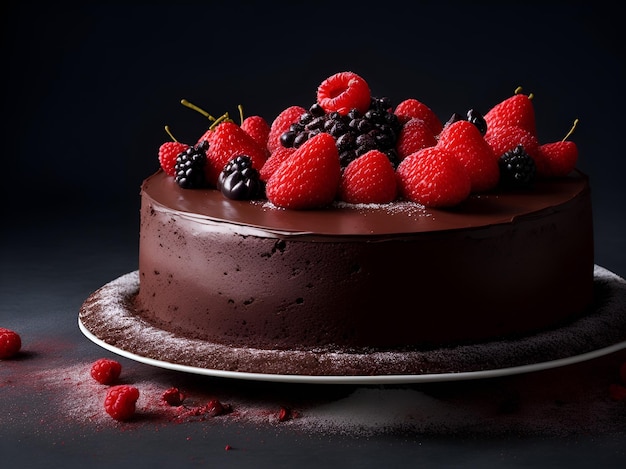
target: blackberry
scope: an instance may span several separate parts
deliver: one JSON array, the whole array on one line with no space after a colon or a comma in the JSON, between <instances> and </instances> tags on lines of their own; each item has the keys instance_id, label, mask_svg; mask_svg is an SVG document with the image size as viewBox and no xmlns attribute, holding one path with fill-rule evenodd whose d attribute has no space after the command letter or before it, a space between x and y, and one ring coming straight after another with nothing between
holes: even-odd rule
<instances>
[{"instance_id":1,"label":"blackberry","mask_svg":"<svg viewBox=\"0 0 626 469\"><path fill-rule=\"evenodd\" d=\"M483 116L472 108L467 113L466 118L457 113L453 113L449 119L445 124L444 127L452 124L457 121L462 120L466 120L475 125L483 137L486 133L487 129L487 124Z\"/></svg>"},{"instance_id":2,"label":"blackberry","mask_svg":"<svg viewBox=\"0 0 626 469\"><path fill-rule=\"evenodd\" d=\"M191 189L205 187L207 183L204 170L207 158L206 152L209 146L208 141L204 140L194 146L191 146L177 156L175 166L175 180L178 185L185 189Z\"/></svg>"},{"instance_id":3,"label":"blackberry","mask_svg":"<svg viewBox=\"0 0 626 469\"><path fill-rule=\"evenodd\" d=\"M264 185L260 178L259 172L253 167L251 158L247 155L238 155L227 163L218 178L217 187L226 197L236 200L252 200L264 197Z\"/></svg>"},{"instance_id":4,"label":"blackberry","mask_svg":"<svg viewBox=\"0 0 626 469\"><path fill-rule=\"evenodd\" d=\"M482 115L478 112L471 108L467 113L467 120L475 125L483 137L486 133L487 129L487 125L486 121Z\"/></svg>"},{"instance_id":5,"label":"blackberry","mask_svg":"<svg viewBox=\"0 0 626 469\"><path fill-rule=\"evenodd\" d=\"M392 111L392 105L389 99L385 97L381 98L372 97L369 108L364 114L354 109L343 116L336 112L326 113L320 105L316 103L311 106L308 111L281 136L281 142L283 146L297 148L318 133L324 132L333 136L337 143L341 166L345 167L354 159L372 149L376 149L386 154L395 168L399 163L399 158L395 150L397 137L401 129L401 124Z\"/></svg>"},{"instance_id":6,"label":"blackberry","mask_svg":"<svg viewBox=\"0 0 626 469\"><path fill-rule=\"evenodd\" d=\"M500 177L500 183L502 187L513 189L521 189L530 188L534 183L536 172L536 166L534 161L524 149L522 145L518 145L517 147L504 153L499 159Z\"/></svg>"}]
</instances>

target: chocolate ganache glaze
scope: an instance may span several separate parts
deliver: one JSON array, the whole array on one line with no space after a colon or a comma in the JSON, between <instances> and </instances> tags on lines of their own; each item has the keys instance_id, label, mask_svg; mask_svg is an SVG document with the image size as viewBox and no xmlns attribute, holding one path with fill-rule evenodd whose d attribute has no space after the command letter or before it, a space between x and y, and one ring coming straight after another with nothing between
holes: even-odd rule
<instances>
[{"instance_id":1,"label":"chocolate ganache glaze","mask_svg":"<svg viewBox=\"0 0 626 469\"><path fill-rule=\"evenodd\" d=\"M181 335L236 347L287 350L420 349L526 335L542 329L556 327L583 314L592 301L593 273L593 236L590 192L587 177L576 171L566 178L537 182L533 190L474 195L454 209L439 210L404 201L381 205L338 204L326 209L300 211L280 209L264 201L233 201L212 189L184 190L161 170L144 181L142 188L139 271L140 289L134 300L137 314L158 327Z\"/></svg>"}]
</instances>

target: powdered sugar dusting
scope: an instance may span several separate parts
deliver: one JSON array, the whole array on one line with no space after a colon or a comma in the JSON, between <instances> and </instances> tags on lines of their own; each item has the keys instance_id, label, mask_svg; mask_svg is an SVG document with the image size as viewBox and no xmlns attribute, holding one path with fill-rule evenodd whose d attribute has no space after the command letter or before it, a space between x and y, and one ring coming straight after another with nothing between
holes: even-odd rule
<instances>
[{"instance_id":1,"label":"powdered sugar dusting","mask_svg":"<svg viewBox=\"0 0 626 469\"><path fill-rule=\"evenodd\" d=\"M281 376L280 375L346 376L451 374L516 367L570 357L600 349L626 340L626 319L622 313L626 308L626 281L600 267L596 267L595 284L600 299L594 312L556 331L550 331L515 340L466 345L427 351L316 350L296 350L288 351L236 348L180 337L152 326L135 315L131 301L138 288L138 272L132 272L115 280L93 294L84 304L80 314L81 324L104 344L157 361L203 369L220 370L226 373L246 373Z\"/></svg>"}]
</instances>

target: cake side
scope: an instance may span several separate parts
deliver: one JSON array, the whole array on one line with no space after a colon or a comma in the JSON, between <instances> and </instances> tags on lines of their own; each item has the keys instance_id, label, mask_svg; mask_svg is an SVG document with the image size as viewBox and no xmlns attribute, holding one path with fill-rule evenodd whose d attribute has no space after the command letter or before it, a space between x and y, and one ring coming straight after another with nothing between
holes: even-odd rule
<instances>
[{"instance_id":1,"label":"cake side","mask_svg":"<svg viewBox=\"0 0 626 469\"><path fill-rule=\"evenodd\" d=\"M263 204L227 200L217 191L185 191L184 197L172 190L171 179L158 172L143 184L142 196L139 270L141 286L135 303L144 318L165 330L230 346L269 349L363 348L396 349L425 348L527 334L540 329L554 327L583 313L592 300L593 264L593 242L589 186L586 177L577 173L561 181L549 181L531 193L484 194L470 198L464 206L448 211L415 207L400 212L392 206L338 207L308 214L309 226L301 220L303 212L280 209ZM361 225L348 223L356 209Z\"/></svg>"}]
</instances>

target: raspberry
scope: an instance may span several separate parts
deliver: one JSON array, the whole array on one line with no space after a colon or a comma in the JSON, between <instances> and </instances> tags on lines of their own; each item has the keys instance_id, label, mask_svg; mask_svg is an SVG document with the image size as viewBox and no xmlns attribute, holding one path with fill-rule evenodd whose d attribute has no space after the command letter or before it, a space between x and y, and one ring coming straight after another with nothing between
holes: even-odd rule
<instances>
[{"instance_id":1,"label":"raspberry","mask_svg":"<svg viewBox=\"0 0 626 469\"><path fill-rule=\"evenodd\" d=\"M522 128L535 137L537 136L534 107L532 101L533 96L521 94L521 88L517 88L514 95L497 104L487 112L484 117L487 124L487 132L490 128L514 126Z\"/></svg>"},{"instance_id":2,"label":"raspberry","mask_svg":"<svg viewBox=\"0 0 626 469\"><path fill-rule=\"evenodd\" d=\"M341 170L338 152L334 138L328 133L319 133L301 146L276 169L267 182L266 193L267 199L276 206L291 209L302 209L319 208L330 204L336 196L341 176Z\"/></svg>"},{"instance_id":3,"label":"raspberry","mask_svg":"<svg viewBox=\"0 0 626 469\"><path fill-rule=\"evenodd\" d=\"M170 176L174 177L176 173L175 167L178 155L189 148L189 145L174 141L162 143L159 149L158 157L161 168Z\"/></svg>"},{"instance_id":4,"label":"raspberry","mask_svg":"<svg viewBox=\"0 0 626 469\"><path fill-rule=\"evenodd\" d=\"M425 121L419 118L410 118L403 126L398 136L396 144L396 148L399 158L403 159L409 155L424 148L434 146L438 143L435 135Z\"/></svg>"},{"instance_id":5,"label":"raspberry","mask_svg":"<svg viewBox=\"0 0 626 469\"><path fill-rule=\"evenodd\" d=\"M180 392L178 388L173 387L168 389L163 393L162 397L164 401L168 404L172 406L180 406L185 398L184 394Z\"/></svg>"},{"instance_id":6,"label":"raspberry","mask_svg":"<svg viewBox=\"0 0 626 469\"><path fill-rule=\"evenodd\" d=\"M557 141L559 142L546 143L539 146L539 157L542 163L539 167L543 169L539 176L542 177L562 177L566 176L575 168L578 158L578 152L577 145L571 141Z\"/></svg>"},{"instance_id":7,"label":"raspberry","mask_svg":"<svg viewBox=\"0 0 626 469\"><path fill-rule=\"evenodd\" d=\"M0 328L0 359L10 358L14 356L18 353L21 348L21 337L15 332L11 330L4 328Z\"/></svg>"},{"instance_id":8,"label":"raspberry","mask_svg":"<svg viewBox=\"0 0 626 469\"><path fill-rule=\"evenodd\" d=\"M455 156L465 168L470 178L471 184L471 192L475 193L488 191L494 188L498 183L500 176L498 162L490 146L484 139L476 125L466 120L460 120L446 126L440 134L437 146L443 148Z\"/></svg>"},{"instance_id":9,"label":"raspberry","mask_svg":"<svg viewBox=\"0 0 626 469\"><path fill-rule=\"evenodd\" d=\"M289 128L293 124L299 121L301 115L305 113L306 109L300 106L290 106L279 113L270 126L270 132L268 138L267 149L273 154L278 148L282 147L281 141L281 137Z\"/></svg>"},{"instance_id":10,"label":"raspberry","mask_svg":"<svg viewBox=\"0 0 626 469\"><path fill-rule=\"evenodd\" d=\"M249 116L242 121L241 128L256 141L258 145L264 149L266 149L270 132L270 126L264 118L260 116L255 115Z\"/></svg>"},{"instance_id":11,"label":"raspberry","mask_svg":"<svg viewBox=\"0 0 626 469\"><path fill-rule=\"evenodd\" d=\"M428 207L449 207L459 204L469 196L471 187L470 177L462 164L453 154L437 146L425 148L408 156L401 162L396 171L397 180L400 193L405 199L416 202Z\"/></svg>"},{"instance_id":12,"label":"raspberry","mask_svg":"<svg viewBox=\"0 0 626 469\"><path fill-rule=\"evenodd\" d=\"M136 387L128 385L118 385L109 389L105 398L104 405L106 411L114 420L123 421L130 419L134 415L136 407L136 403L139 397L139 391Z\"/></svg>"},{"instance_id":13,"label":"raspberry","mask_svg":"<svg viewBox=\"0 0 626 469\"><path fill-rule=\"evenodd\" d=\"M341 115L347 115L353 108L361 113L365 113L369 108L371 100L371 95L369 87L366 81L358 75L352 72L340 72L329 77L320 84L317 91L317 102L327 112L337 112Z\"/></svg>"},{"instance_id":14,"label":"raspberry","mask_svg":"<svg viewBox=\"0 0 626 469\"><path fill-rule=\"evenodd\" d=\"M349 203L388 203L393 201L397 194L397 186L394 168L385 154L378 150L371 150L349 163L342 175L339 190L339 199Z\"/></svg>"},{"instance_id":15,"label":"raspberry","mask_svg":"<svg viewBox=\"0 0 626 469\"><path fill-rule=\"evenodd\" d=\"M418 118L425 122L427 126L435 136L439 134L443 127L442 123L433 110L419 100L412 98L410 98L403 101L396 106L394 113L398 118L400 122L404 124L413 118Z\"/></svg>"},{"instance_id":16,"label":"raspberry","mask_svg":"<svg viewBox=\"0 0 626 469\"><path fill-rule=\"evenodd\" d=\"M120 375L122 367L120 363L114 360L102 358L93 363L90 373L92 377L101 384L107 385L116 382Z\"/></svg>"},{"instance_id":17,"label":"raspberry","mask_svg":"<svg viewBox=\"0 0 626 469\"><path fill-rule=\"evenodd\" d=\"M241 155L245 155L249 156L255 169L260 170L267 159L268 155L266 148L259 146L257 142L239 126L233 122L226 121L221 123L214 129L206 155L205 177L211 186L215 187L220 174L227 163L237 156Z\"/></svg>"}]
</instances>

